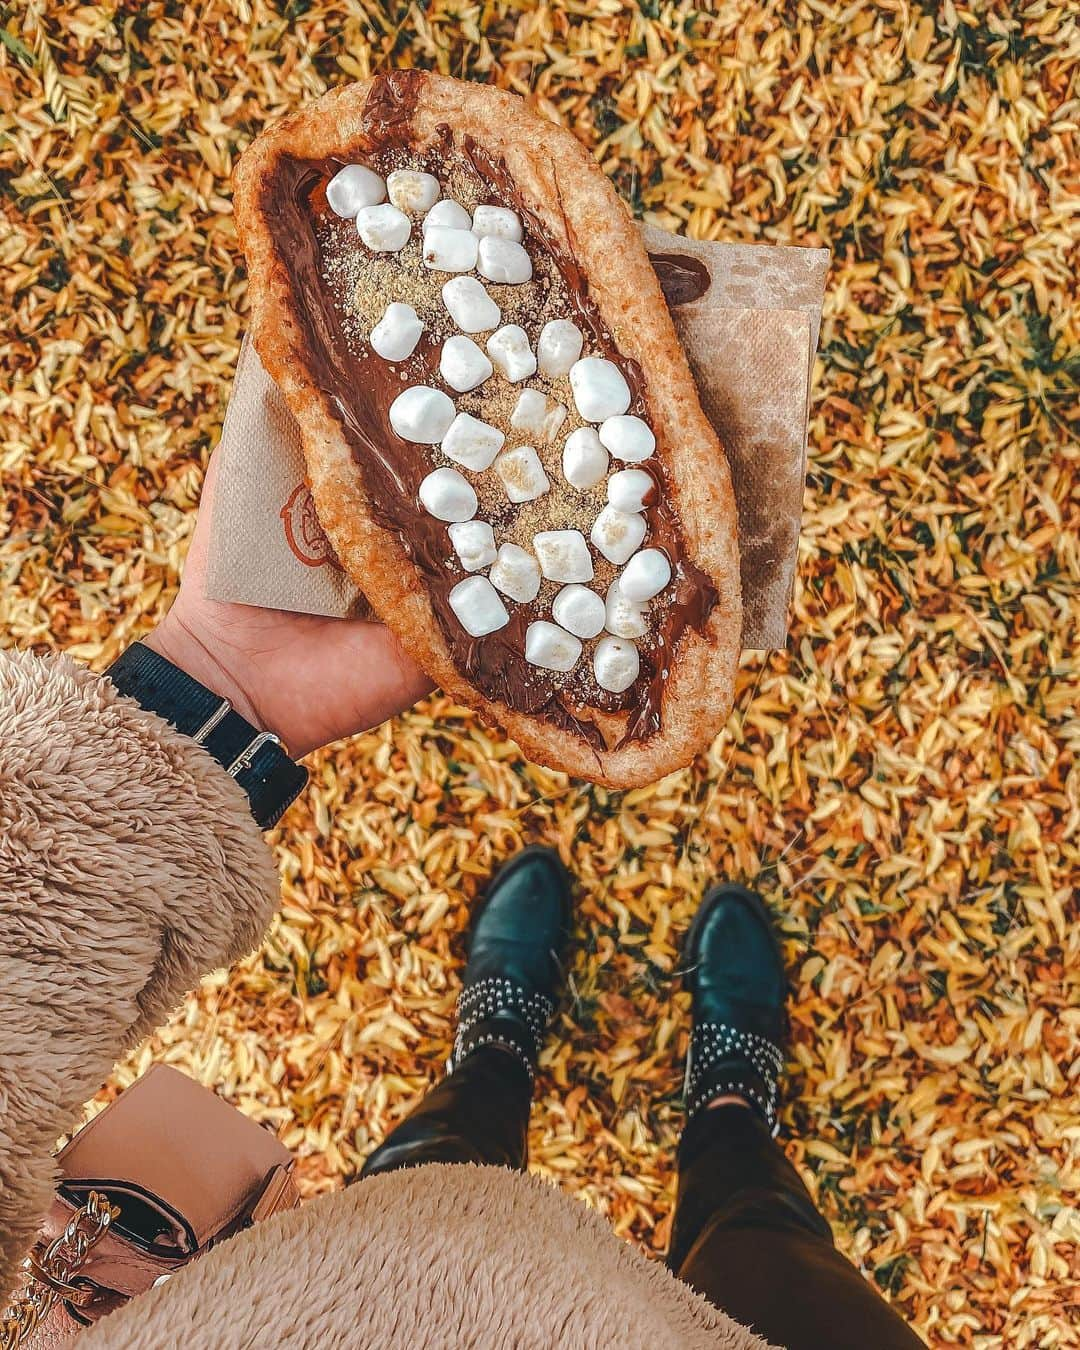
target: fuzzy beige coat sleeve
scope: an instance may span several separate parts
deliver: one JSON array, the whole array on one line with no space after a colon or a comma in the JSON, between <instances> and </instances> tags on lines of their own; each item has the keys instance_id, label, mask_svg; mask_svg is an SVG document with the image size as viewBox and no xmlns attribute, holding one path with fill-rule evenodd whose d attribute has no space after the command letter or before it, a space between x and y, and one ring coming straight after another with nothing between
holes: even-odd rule
<instances>
[{"instance_id":1,"label":"fuzzy beige coat sleeve","mask_svg":"<svg viewBox=\"0 0 1080 1350\"><path fill-rule=\"evenodd\" d=\"M227 963L256 947L278 901L278 881L271 857L242 791L201 748L117 692L110 682L62 658L37 658L27 653L0 650L0 1290L8 1293L18 1261L26 1255L55 1185L52 1149L123 1053L159 1024L206 971Z\"/></svg>"}]
</instances>

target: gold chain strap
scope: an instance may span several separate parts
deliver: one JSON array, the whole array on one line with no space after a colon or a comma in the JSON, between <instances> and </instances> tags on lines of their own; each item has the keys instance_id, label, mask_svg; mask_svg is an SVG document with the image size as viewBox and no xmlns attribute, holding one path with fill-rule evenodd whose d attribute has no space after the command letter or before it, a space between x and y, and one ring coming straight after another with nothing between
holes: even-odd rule
<instances>
[{"instance_id":1,"label":"gold chain strap","mask_svg":"<svg viewBox=\"0 0 1080 1350\"><path fill-rule=\"evenodd\" d=\"M46 1317L62 1294L79 1292L71 1284L72 1277L78 1272L91 1248L100 1240L120 1211L98 1192L91 1192L85 1204L73 1214L63 1233L53 1241L39 1257L31 1256L23 1264L30 1277L25 1287L14 1295L11 1302L0 1318L0 1350L16 1350Z\"/></svg>"}]
</instances>

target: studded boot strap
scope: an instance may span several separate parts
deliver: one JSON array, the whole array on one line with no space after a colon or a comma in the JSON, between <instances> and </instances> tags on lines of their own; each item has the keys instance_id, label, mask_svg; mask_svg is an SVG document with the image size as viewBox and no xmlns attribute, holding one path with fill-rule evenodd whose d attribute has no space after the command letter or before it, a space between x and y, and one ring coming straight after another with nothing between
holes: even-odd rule
<instances>
[{"instance_id":1,"label":"studded boot strap","mask_svg":"<svg viewBox=\"0 0 1080 1350\"><path fill-rule=\"evenodd\" d=\"M715 1022L701 1022L694 1025L686 1066L684 1094L688 1119L718 1096L733 1095L744 1098L765 1121L774 1135L777 1130L778 1081L784 1067L784 1057L778 1046L764 1037Z\"/></svg>"},{"instance_id":2,"label":"studded boot strap","mask_svg":"<svg viewBox=\"0 0 1080 1350\"><path fill-rule=\"evenodd\" d=\"M501 977L488 977L466 987L460 995L458 1007L458 1025L448 1069L452 1072L469 1053L483 1045L498 1044L513 1052L525 1066L531 1082L548 1025L555 1011L555 1003L543 993L530 994L517 982Z\"/></svg>"}]
</instances>

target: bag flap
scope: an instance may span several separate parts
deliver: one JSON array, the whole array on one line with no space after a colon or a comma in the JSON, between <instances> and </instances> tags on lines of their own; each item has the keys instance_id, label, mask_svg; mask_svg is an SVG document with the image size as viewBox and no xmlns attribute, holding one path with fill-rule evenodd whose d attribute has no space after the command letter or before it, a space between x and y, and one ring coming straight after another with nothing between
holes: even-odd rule
<instances>
[{"instance_id":1,"label":"bag flap","mask_svg":"<svg viewBox=\"0 0 1080 1350\"><path fill-rule=\"evenodd\" d=\"M154 1197L186 1222L199 1249L238 1220L259 1196L271 1171L292 1162L290 1153L273 1135L194 1080L167 1065L154 1065L76 1135L56 1157L64 1180L77 1192L94 1182L107 1192L110 1181Z\"/></svg>"}]
</instances>

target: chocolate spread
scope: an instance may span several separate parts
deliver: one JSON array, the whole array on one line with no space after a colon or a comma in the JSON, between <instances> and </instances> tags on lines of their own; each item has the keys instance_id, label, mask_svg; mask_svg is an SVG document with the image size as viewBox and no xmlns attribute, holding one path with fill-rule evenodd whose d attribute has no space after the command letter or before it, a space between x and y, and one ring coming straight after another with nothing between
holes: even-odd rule
<instances>
[{"instance_id":1,"label":"chocolate spread","mask_svg":"<svg viewBox=\"0 0 1080 1350\"><path fill-rule=\"evenodd\" d=\"M674 307L694 302L702 298L710 288L711 276L705 264L699 259L687 254L650 253L650 260L656 273L668 305Z\"/></svg>"},{"instance_id":2,"label":"chocolate spread","mask_svg":"<svg viewBox=\"0 0 1080 1350\"><path fill-rule=\"evenodd\" d=\"M688 626L702 631L717 596L710 579L686 557L679 523L671 506L663 467L656 458L636 466L651 474L657 487L647 508L648 544L663 549L672 563L673 581L651 612L649 634L638 642L642 673L631 688L618 696L599 689L592 681L588 699L567 688L565 678L531 665L524 660L525 631L534 618L549 617L544 606L512 604L507 626L480 639L467 635L449 605L449 592L465 573L446 564L452 556L445 524L428 515L418 503L417 488L432 466L428 448L398 438L389 427L388 407L403 387L399 374L347 335L341 312L324 277L324 257L317 226L329 213L324 188L341 163L283 158L264 190L262 207L291 280L310 374L334 410L358 466L374 517L397 536L407 556L423 575L435 615L456 668L487 697L581 734L596 748L604 747L604 736L588 715L589 706L605 711L630 710L631 716L622 741L645 740L659 730L665 682L679 638ZM587 279L573 256L557 246L534 213L523 204L504 165L467 136L457 145L449 128L440 127L440 144L425 159L437 175L453 155L477 176L484 198L512 208L522 217L531 256L545 249L558 269L575 312L572 317L592 339L586 348L608 354L622 369L633 394L630 411L649 420L641 368L619 353L590 295ZM367 145L358 146L373 161L385 150L411 148L410 122L424 78L423 72L397 71L375 80L362 117ZM417 348L432 373L437 370L437 343Z\"/></svg>"}]
</instances>

